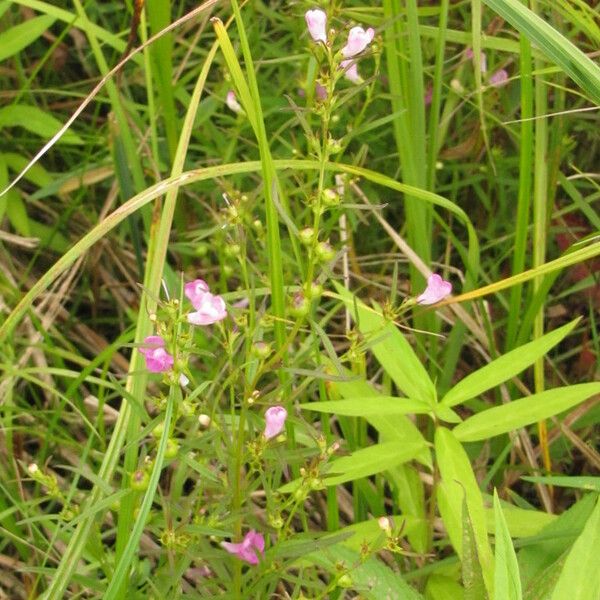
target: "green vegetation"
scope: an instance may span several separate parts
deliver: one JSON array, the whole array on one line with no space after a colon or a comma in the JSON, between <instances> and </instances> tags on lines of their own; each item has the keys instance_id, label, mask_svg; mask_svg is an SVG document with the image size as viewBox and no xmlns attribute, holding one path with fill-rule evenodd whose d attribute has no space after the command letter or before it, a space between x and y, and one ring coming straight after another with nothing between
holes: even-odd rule
<instances>
[{"instance_id":1,"label":"green vegetation","mask_svg":"<svg viewBox=\"0 0 600 600\"><path fill-rule=\"evenodd\" d=\"M597 600L600 583L600 494L598 326L600 246L598 105L600 96L598 7L584 0L505 0L342 2L184 1L0 0L0 559L0 596L18 599L106 598L208 598Z\"/></svg>"}]
</instances>

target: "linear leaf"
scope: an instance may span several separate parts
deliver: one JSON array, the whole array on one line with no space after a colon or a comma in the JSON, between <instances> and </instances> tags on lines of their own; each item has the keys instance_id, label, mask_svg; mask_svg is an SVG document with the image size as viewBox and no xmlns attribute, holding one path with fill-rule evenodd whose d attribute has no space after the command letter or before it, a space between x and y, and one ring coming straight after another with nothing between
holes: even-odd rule
<instances>
[{"instance_id":1,"label":"linear leaf","mask_svg":"<svg viewBox=\"0 0 600 600\"><path fill-rule=\"evenodd\" d=\"M465 497L472 526L479 559L482 569L484 579L488 593L493 587L493 562L491 550L488 540L486 522L482 496L469 459L462 446L450 430L439 426L435 434L435 450L441 477L441 484L438 490L438 503L440 512L451 542L462 561L463 553L463 530L462 523L463 517L462 502Z\"/></svg>"},{"instance_id":2,"label":"linear leaf","mask_svg":"<svg viewBox=\"0 0 600 600\"><path fill-rule=\"evenodd\" d=\"M495 598L501 598L507 600L522 600L522 593L518 562L516 556L509 531L507 526L496 490L494 490L495 534L495 584L494 588Z\"/></svg>"},{"instance_id":3,"label":"linear leaf","mask_svg":"<svg viewBox=\"0 0 600 600\"><path fill-rule=\"evenodd\" d=\"M36 135L46 138L50 138L61 128L62 123L54 117L48 114L39 108L28 105L15 104L0 108L0 129L6 127L21 127ZM57 143L70 144L82 144L83 142L79 136L69 130L59 139Z\"/></svg>"},{"instance_id":4,"label":"linear leaf","mask_svg":"<svg viewBox=\"0 0 600 600\"><path fill-rule=\"evenodd\" d=\"M558 414L575 406L595 394L600 393L600 383L587 383L549 390L499 406L494 407L474 415L454 428L453 432L457 439L463 442L480 440L499 435L531 424Z\"/></svg>"},{"instance_id":5,"label":"linear leaf","mask_svg":"<svg viewBox=\"0 0 600 600\"><path fill-rule=\"evenodd\" d=\"M39 38L55 21L54 17L46 15L42 15L28 20L12 27L0 34L0 62L16 54Z\"/></svg>"},{"instance_id":6,"label":"linear leaf","mask_svg":"<svg viewBox=\"0 0 600 600\"><path fill-rule=\"evenodd\" d=\"M535 340L507 353L466 377L457 384L444 396L441 403L447 406L453 406L473 398L518 374L536 361L539 357L543 356L569 334L580 320L575 320Z\"/></svg>"},{"instance_id":7,"label":"linear leaf","mask_svg":"<svg viewBox=\"0 0 600 600\"><path fill-rule=\"evenodd\" d=\"M370 476L388 469L398 464L412 460L423 450L425 444L417 443L388 442L378 444L359 450L348 456L343 457L332 462L329 472L333 475L323 478L323 484L327 487ZM300 478L286 484L278 490L282 493L289 493L295 491L301 484Z\"/></svg>"}]
</instances>

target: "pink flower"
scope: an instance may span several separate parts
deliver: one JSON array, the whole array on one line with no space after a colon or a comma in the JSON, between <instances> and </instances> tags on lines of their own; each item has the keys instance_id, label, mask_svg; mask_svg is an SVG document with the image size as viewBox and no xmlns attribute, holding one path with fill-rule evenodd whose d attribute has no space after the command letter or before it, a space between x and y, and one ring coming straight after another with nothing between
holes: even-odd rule
<instances>
[{"instance_id":1,"label":"pink flower","mask_svg":"<svg viewBox=\"0 0 600 600\"><path fill-rule=\"evenodd\" d=\"M426 90L424 96L424 102L425 106L427 106L431 105L432 101L433 93L433 89L430 85Z\"/></svg>"},{"instance_id":2,"label":"pink flower","mask_svg":"<svg viewBox=\"0 0 600 600\"><path fill-rule=\"evenodd\" d=\"M315 94L317 99L321 101L324 101L327 97L327 90L323 85L318 82L316 82L315 87Z\"/></svg>"},{"instance_id":3,"label":"pink flower","mask_svg":"<svg viewBox=\"0 0 600 600\"><path fill-rule=\"evenodd\" d=\"M226 104L230 110L238 114L242 113L243 109L237 100L234 92L231 89L226 96Z\"/></svg>"},{"instance_id":4,"label":"pink flower","mask_svg":"<svg viewBox=\"0 0 600 600\"><path fill-rule=\"evenodd\" d=\"M489 84L495 87L499 87L503 85L507 82L508 78L508 74L506 70L500 69L491 75L489 79Z\"/></svg>"},{"instance_id":5,"label":"pink flower","mask_svg":"<svg viewBox=\"0 0 600 600\"><path fill-rule=\"evenodd\" d=\"M221 546L228 552L247 562L252 565L258 564L259 560L256 551L257 550L263 555L265 544L263 535L251 529L245 536L241 543L222 542Z\"/></svg>"},{"instance_id":6,"label":"pink flower","mask_svg":"<svg viewBox=\"0 0 600 600\"><path fill-rule=\"evenodd\" d=\"M480 56L480 70L482 73L486 73L487 69L487 58L485 53L481 51ZM465 51L465 56L469 59L473 59L474 57L474 53L472 48L467 48Z\"/></svg>"},{"instance_id":7,"label":"pink flower","mask_svg":"<svg viewBox=\"0 0 600 600\"><path fill-rule=\"evenodd\" d=\"M359 27L354 27L350 30L347 43L342 50L343 58L351 58L362 52L372 41L375 33L373 28L369 28L365 31L362 27L358 26Z\"/></svg>"},{"instance_id":8,"label":"pink flower","mask_svg":"<svg viewBox=\"0 0 600 600\"><path fill-rule=\"evenodd\" d=\"M140 348L140 353L144 355L147 369L153 373L158 373L170 370L174 363L174 358L164 349L165 343L163 338L159 336L149 336L145 338L144 343L147 347Z\"/></svg>"},{"instance_id":9,"label":"pink flower","mask_svg":"<svg viewBox=\"0 0 600 600\"><path fill-rule=\"evenodd\" d=\"M436 274L432 274L427 281L427 286L424 292L416 298L417 304L428 305L434 304L440 301L451 293L452 289L451 283L442 279L442 277Z\"/></svg>"},{"instance_id":10,"label":"pink flower","mask_svg":"<svg viewBox=\"0 0 600 600\"><path fill-rule=\"evenodd\" d=\"M209 286L203 279L197 279L193 281L186 283L184 287L184 292L186 296L191 302L194 308L198 309L201 303L203 295L209 291Z\"/></svg>"},{"instance_id":11,"label":"pink flower","mask_svg":"<svg viewBox=\"0 0 600 600\"><path fill-rule=\"evenodd\" d=\"M287 417L287 410L281 406L272 406L265 413L266 426L264 432L264 437L268 440L273 438L280 434L284 427L285 421Z\"/></svg>"},{"instance_id":12,"label":"pink flower","mask_svg":"<svg viewBox=\"0 0 600 600\"><path fill-rule=\"evenodd\" d=\"M222 296L214 295L207 291L197 296L193 302L196 312L188 313L188 322L195 325L209 325L222 320L226 318L227 312L225 303Z\"/></svg>"},{"instance_id":13,"label":"pink flower","mask_svg":"<svg viewBox=\"0 0 600 600\"><path fill-rule=\"evenodd\" d=\"M348 60L343 60L340 64L341 68L344 69L344 76L350 81L355 84L359 84L363 82L363 80L359 74L356 61Z\"/></svg>"},{"instance_id":14,"label":"pink flower","mask_svg":"<svg viewBox=\"0 0 600 600\"><path fill-rule=\"evenodd\" d=\"M327 16L325 12L319 9L315 9L313 10L308 10L305 14L305 18L310 36L316 42L320 41L326 44L327 40L326 26L327 24Z\"/></svg>"}]
</instances>

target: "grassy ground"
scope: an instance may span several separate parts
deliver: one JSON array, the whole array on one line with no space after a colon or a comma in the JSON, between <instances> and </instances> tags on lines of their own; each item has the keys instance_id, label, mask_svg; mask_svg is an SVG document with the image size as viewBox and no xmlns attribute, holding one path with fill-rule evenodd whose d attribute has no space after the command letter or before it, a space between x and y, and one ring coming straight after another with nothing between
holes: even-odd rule
<instances>
[{"instance_id":1,"label":"grassy ground","mask_svg":"<svg viewBox=\"0 0 600 600\"><path fill-rule=\"evenodd\" d=\"M596 599L600 585L597 551L600 514L598 279L598 108L600 93L598 4L590 1L521 2L517 0L330 2L132 2L0 0L0 312L0 598L403 598ZM211 289L211 308L226 304L227 317L206 325L192 325L188 283L201 277ZM351 26L373 27L374 37L356 57L360 79L349 80L340 64ZM452 283L453 295L432 306L417 301L433 271ZM326 44L310 39L304 12L319 8L327 12ZM173 364L154 369L148 359L148 335L161 335ZM270 407L286 409L285 428L270 435ZM246 550L221 544L246 540Z\"/></svg>"}]
</instances>

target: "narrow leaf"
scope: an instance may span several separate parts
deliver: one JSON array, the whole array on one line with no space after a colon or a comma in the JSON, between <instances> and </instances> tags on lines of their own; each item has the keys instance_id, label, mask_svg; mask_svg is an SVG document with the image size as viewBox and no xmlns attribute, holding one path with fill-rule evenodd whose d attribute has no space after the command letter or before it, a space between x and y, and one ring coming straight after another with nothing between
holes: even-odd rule
<instances>
[{"instance_id":1,"label":"narrow leaf","mask_svg":"<svg viewBox=\"0 0 600 600\"><path fill-rule=\"evenodd\" d=\"M55 21L54 17L47 15L43 15L25 21L8 29L4 32L0 33L0 62L16 54L40 37Z\"/></svg>"},{"instance_id":2,"label":"narrow leaf","mask_svg":"<svg viewBox=\"0 0 600 600\"><path fill-rule=\"evenodd\" d=\"M471 417L454 428L453 433L461 441L476 441L499 435L542 420L563 412L577 405L595 394L600 393L600 383L587 383L549 390L499 406L488 409Z\"/></svg>"},{"instance_id":3,"label":"narrow leaf","mask_svg":"<svg viewBox=\"0 0 600 600\"><path fill-rule=\"evenodd\" d=\"M579 322L579 318L535 340L507 353L466 377L457 384L444 396L441 403L447 406L453 406L478 396L482 393L517 375L545 354L569 334Z\"/></svg>"},{"instance_id":4,"label":"narrow leaf","mask_svg":"<svg viewBox=\"0 0 600 600\"><path fill-rule=\"evenodd\" d=\"M511 538L503 513L496 490L494 490L495 534L495 583L494 588L495 598L509 600L522 600L522 595L521 584L518 564Z\"/></svg>"},{"instance_id":5,"label":"narrow leaf","mask_svg":"<svg viewBox=\"0 0 600 600\"><path fill-rule=\"evenodd\" d=\"M54 117L34 106L16 104L0 108L0 128L20 126L30 132L43 138L51 138L62 127L62 123ZM82 144L83 142L79 136L72 132L68 131L56 142L66 144Z\"/></svg>"}]
</instances>

